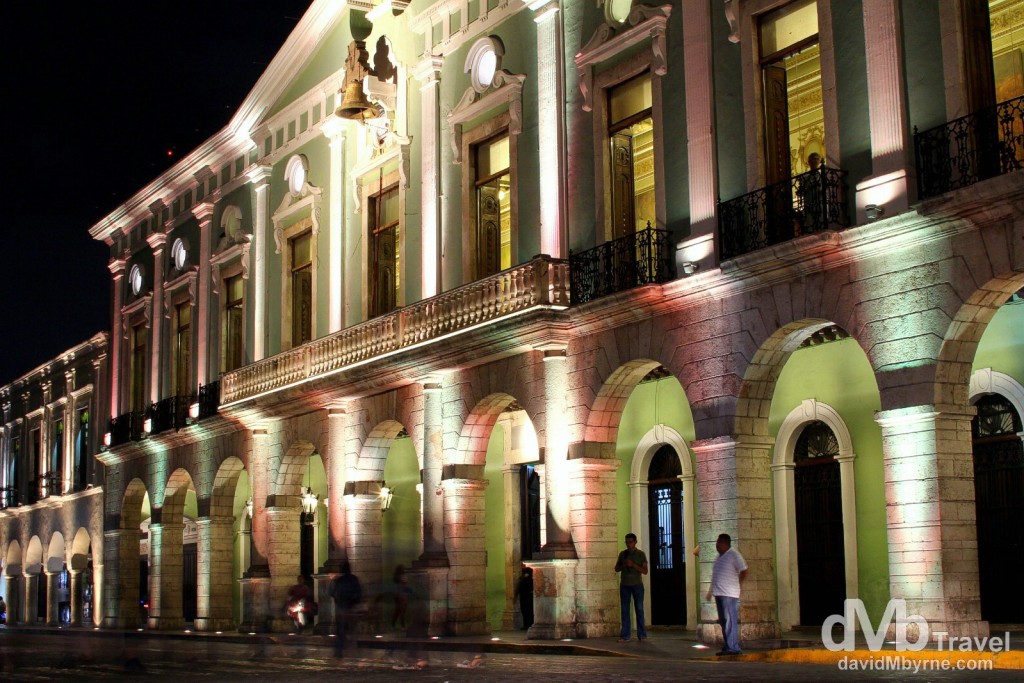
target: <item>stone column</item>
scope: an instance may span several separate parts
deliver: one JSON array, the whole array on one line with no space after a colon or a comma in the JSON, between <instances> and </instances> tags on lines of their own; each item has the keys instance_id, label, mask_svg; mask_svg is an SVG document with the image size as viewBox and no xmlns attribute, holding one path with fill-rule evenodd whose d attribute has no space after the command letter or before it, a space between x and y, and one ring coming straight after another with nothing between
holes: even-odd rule
<instances>
[{"instance_id":1,"label":"stone column","mask_svg":"<svg viewBox=\"0 0 1024 683\"><path fill-rule=\"evenodd\" d=\"M339 573L341 561L347 559L347 530L345 489L348 478L348 468L346 448L347 436L350 426L350 415L344 407L333 407L328 409L328 528L329 539L328 544L328 557L324 567L330 573Z\"/></svg>"},{"instance_id":2,"label":"stone column","mask_svg":"<svg viewBox=\"0 0 1024 683\"><path fill-rule=\"evenodd\" d=\"M440 495L443 460L442 390L441 383L426 383L423 390L424 398L423 488L422 502L423 510L423 553L417 566L447 566L447 556L445 552L443 499Z\"/></svg>"},{"instance_id":3,"label":"stone column","mask_svg":"<svg viewBox=\"0 0 1024 683\"><path fill-rule=\"evenodd\" d=\"M563 227L563 219L565 215L566 179L564 112L565 101L564 62L560 0L528 0L529 8L535 12L534 20L537 25L537 94L539 173L540 235L541 252L560 259L565 253Z\"/></svg>"},{"instance_id":4,"label":"stone column","mask_svg":"<svg viewBox=\"0 0 1024 683\"><path fill-rule=\"evenodd\" d=\"M183 524L180 520L151 523L149 527L150 539L149 559L150 563L149 583L150 589L149 597L150 605L146 626L151 629L168 630L180 629L184 627L182 582L183 576Z\"/></svg>"},{"instance_id":5,"label":"stone column","mask_svg":"<svg viewBox=\"0 0 1024 683\"><path fill-rule=\"evenodd\" d=\"M528 639L552 639L575 638L577 633L576 626L573 621L576 604L576 573L578 559L549 559L547 560L529 560L525 563L533 569L535 622L529 629L527 635Z\"/></svg>"},{"instance_id":6,"label":"stone column","mask_svg":"<svg viewBox=\"0 0 1024 683\"><path fill-rule=\"evenodd\" d=\"M82 570L70 569L69 574L70 626L82 626L82 616L83 574Z\"/></svg>"},{"instance_id":7,"label":"stone column","mask_svg":"<svg viewBox=\"0 0 1024 683\"><path fill-rule=\"evenodd\" d=\"M382 575L382 514L380 505L379 490L381 482L377 481L353 481L352 492L345 496L348 543L348 556L352 573L359 578L363 586L364 593L375 594L380 590ZM380 603L371 606L366 621L368 627L374 629L379 625L380 615Z\"/></svg>"},{"instance_id":8,"label":"stone column","mask_svg":"<svg viewBox=\"0 0 1024 683\"><path fill-rule=\"evenodd\" d=\"M24 582L25 610L24 609L25 621L27 624L34 625L41 615L38 614L38 583L40 578L40 574L30 574L26 573Z\"/></svg>"},{"instance_id":9,"label":"stone column","mask_svg":"<svg viewBox=\"0 0 1024 683\"><path fill-rule=\"evenodd\" d=\"M253 199L253 244L251 248L254 264L251 288L253 299L251 318L253 325L253 362L258 361L267 356L267 293L268 289L267 272L267 251L269 246L270 188L271 166L264 164L258 164L251 169L248 175L254 194Z\"/></svg>"},{"instance_id":10,"label":"stone column","mask_svg":"<svg viewBox=\"0 0 1024 683\"><path fill-rule=\"evenodd\" d=\"M546 493L547 509L547 540L542 550L542 559L573 559L577 557L570 527L570 490L565 484L568 479L568 447L567 402L568 375L567 360L565 346L543 349L545 402L544 435L544 459L545 475L542 482Z\"/></svg>"},{"instance_id":11,"label":"stone column","mask_svg":"<svg viewBox=\"0 0 1024 683\"><path fill-rule=\"evenodd\" d=\"M576 599L574 612L577 637L608 637L617 635L619 620L618 575L612 570L618 553L616 475L620 462L614 459L580 458L568 461L568 485L570 496L573 536L580 558L575 570Z\"/></svg>"},{"instance_id":12,"label":"stone column","mask_svg":"<svg viewBox=\"0 0 1024 683\"><path fill-rule=\"evenodd\" d=\"M689 0L683 4L683 40L685 79L687 152L690 214L690 237L679 244L677 267L679 273L685 273L683 263L699 263L705 270L717 264L716 249L718 184L714 97L712 13L711 0Z\"/></svg>"},{"instance_id":13,"label":"stone column","mask_svg":"<svg viewBox=\"0 0 1024 683\"><path fill-rule=\"evenodd\" d=\"M696 457L698 476L698 520L697 539L701 548L699 559L701 580L700 591L701 607L697 635L702 642L717 643L722 641L715 603L706 599L710 583L713 563L716 557L715 542L719 533L729 533L733 540L733 546L742 554L748 565L749 573L743 585L740 607L741 639L779 638L781 632L776 613L776 587L773 554L771 480L769 466L774 438L743 435L740 440L724 437L695 441L692 445Z\"/></svg>"},{"instance_id":14,"label":"stone column","mask_svg":"<svg viewBox=\"0 0 1024 683\"><path fill-rule=\"evenodd\" d=\"M440 200L441 160L439 138L439 83L443 57L430 55L428 48L428 56L415 67L414 76L420 81L421 123L420 148L421 152L421 186L420 209L422 258L421 263L421 295L423 299L433 297L441 291L440 238L442 219Z\"/></svg>"},{"instance_id":15,"label":"stone column","mask_svg":"<svg viewBox=\"0 0 1024 683\"><path fill-rule=\"evenodd\" d=\"M344 253L343 244L343 236L345 217L345 165L344 146L347 121L331 114L322 124L321 131L329 141L330 156L328 198L328 217L329 250L328 265L329 289L328 320L329 334L341 330L345 325L345 316L343 308L346 301L343 272Z\"/></svg>"},{"instance_id":16,"label":"stone column","mask_svg":"<svg viewBox=\"0 0 1024 683\"><path fill-rule=\"evenodd\" d=\"M450 565L448 576L448 632L453 635L467 635L486 634L490 632L486 617L486 571L487 561L484 516L485 505L484 492L489 482L484 479L454 477L442 480L444 494L444 521L446 532L446 544Z\"/></svg>"},{"instance_id":17,"label":"stone column","mask_svg":"<svg viewBox=\"0 0 1024 683\"><path fill-rule=\"evenodd\" d=\"M211 333L210 293L211 289L212 224L214 209L214 201L205 201L194 206L191 211L198 221L200 229L198 263L197 299L194 303L197 321L195 338L196 378L196 389L201 385L205 385L217 377L216 367L211 367L210 357L218 358L217 345L211 341L216 339L216 334Z\"/></svg>"},{"instance_id":18,"label":"stone column","mask_svg":"<svg viewBox=\"0 0 1024 683\"><path fill-rule=\"evenodd\" d=\"M44 572L44 580L46 581L47 601L47 609L45 617L45 623L50 626L55 626L59 624L59 610L57 589L58 589L57 583L59 575L57 572Z\"/></svg>"},{"instance_id":19,"label":"stone column","mask_svg":"<svg viewBox=\"0 0 1024 683\"><path fill-rule=\"evenodd\" d=\"M520 568L522 563L521 548L521 530L522 512L519 481L522 465L516 464L506 465L502 468L504 522L504 556L512 559L509 566L512 570L506 572L504 589L506 597L506 607L502 616L502 630L513 630L518 604L514 597L516 584L520 576Z\"/></svg>"},{"instance_id":20,"label":"stone column","mask_svg":"<svg viewBox=\"0 0 1024 683\"><path fill-rule=\"evenodd\" d=\"M222 631L230 629L233 625L232 603L233 587L232 564L233 554L226 551L232 547L233 533L233 519L229 517L207 518L197 519L198 542L197 593L197 614L194 626L197 631Z\"/></svg>"},{"instance_id":21,"label":"stone column","mask_svg":"<svg viewBox=\"0 0 1024 683\"><path fill-rule=\"evenodd\" d=\"M880 411L875 416L882 429L891 597L906 599L908 615L920 615L927 620L932 634L943 631L953 637L983 637L989 635L989 624L981 618L971 431L971 415L925 405ZM916 629L912 621L908 627L908 639L917 639Z\"/></svg>"},{"instance_id":22,"label":"stone column","mask_svg":"<svg viewBox=\"0 0 1024 683\"><path fill-rule=\"evenodd\" d=\"M153 292L151 325L149 401L155 403L162 399L161 390L164 383L162 375L163 371L162 356L164 335L163 331L164 317L163 289L164 277L164 251L167 239L167 234L160 232L154 232L145 238L153 253Z\"/></svg>"},{"instance_id":23,"label":"stone column","mask_svg":"<svg viewBox=\"0 0 1024 683\"><path fill-rule=\"evenodd\" d=\"M96 564L94 561L92 570L93 580L93 585L91 617L91 622L88 626L93 627L102 625L102 608L104 596L104 581L105 573L103 564Z\"/></svg>"},{"instance_id":24,"label":"stone column","mask_svg":"<svg viewBox=\"0 0 1024 683\"><path fill-rule=\"evenodd\" d=\"M913 180L914 169L910 161L910 145L907 96L902 47L901 10L899 0L863 0L863 19L866 45L870 46L866 53L867 82L871 84L867 90L872 154L872 176L856 185L857 224L867 222L865 206L874 204L883 208L885 217L906 212L912 199L916 199L916 184Z\"/></svg>"},{"instance_id":25,"label":"stone column","mask_svg":"<svg viewBox=\"0 0 1024 683\"><path fill-rule=\"evenodd\" d=\"M142 530L137 529L117 529L104 531L104 565L110 569L104 575L105 586L103 591L102 624L104 628L123 629L134 628L140 625L139 588L139 543Z\"/></svg>"},{"instance_id":26,"label":"stone column","mask_svg":"<svg viewBox=\"0 0 1024 683\"><path fill-rule=\"evenodd\" d=\"M123 280L126 261L122 259L112 259L108 264L108 268L112 274L113 280L112 288L113 294L113 303L111 315L112 327L109 346L110 350L111 364L110 393L110 417L116 417L120 415L120 399L122 387L122 375L121 352L124 342L124 333L122 315L121 311L123 298Z\"/></svg>"},{"instance_id":27,"label":"stone column","mask_svg":"<svg viewBox=\"0 0 1024 683\"><path fill-rule=\"evenodd\" d=\"M293 625L284 610L287 600L288 589L295 583L300 571L300 522L301 508L298 496L283 496L277 495L273 507L266 507L265 514L267 518L269 537L267 557L270 571L269 588L269 607L270 623L273 631L287 631L292 629Z\"/></svg>"},{"instance_id":28,"label":"stone column","mask_svg":"<svg viewBox=\"0 0 1024 683\"><path fill-rule=\"evenodd\" d=\"M267 428L261 427L253 430L252 451L249 471L251 479L253 502L250 534L251 538L251 555L249 567L240 583L242 587L243 609L241 630L249 632L261 632L268 627L267 619L271 616L271 575L268 560L270 531L266 512L270 489L270 476L272 468L272 460L280 461L281 445L273 441Z\"/></svg>"}]
</instances>

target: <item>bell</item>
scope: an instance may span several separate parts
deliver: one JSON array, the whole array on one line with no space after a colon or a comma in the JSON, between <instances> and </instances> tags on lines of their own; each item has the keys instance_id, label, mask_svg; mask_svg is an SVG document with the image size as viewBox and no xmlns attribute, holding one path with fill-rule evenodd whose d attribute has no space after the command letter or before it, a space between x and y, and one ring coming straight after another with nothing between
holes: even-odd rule
<instances>
[{"instance_id":1,"label":"bell","mask_svg":"<svg viewBox=\"0 0 1024 683\"><path fill-rule=\"evenodd\" d=\"M363 90L361 81L353 80L346 85L344 96L340 105L335 113L338 117L351 120L362 121L380 116L379 107L370 102Z\"/></svg>"}]
</instances>

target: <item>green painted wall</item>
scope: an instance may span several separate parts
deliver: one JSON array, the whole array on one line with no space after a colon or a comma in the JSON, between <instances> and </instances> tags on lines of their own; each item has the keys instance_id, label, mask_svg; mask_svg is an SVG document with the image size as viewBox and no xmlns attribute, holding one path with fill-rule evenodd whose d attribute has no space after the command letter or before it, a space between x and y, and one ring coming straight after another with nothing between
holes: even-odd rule
<instances>
[{"instance_id":1,"label":"green painted wall","mask_svg":"<svg viewBox=\"0 0 1024 683\"><path fill-rule=\"evenodd\" d=\"M502 616L507 605L506 586L506 569L504 519L505 515L504 496L504 484L502 470L504 463L504 429L499 425L494 426L488 444L484 472L484 478L489 482L485 492L485 545L487 561L486 574L486 619L493 630L500 630L502 626Z\"/></svg>"},{"instance_id":2,"label":"green painted wall","mask_svg":"<svg viewBox=\"0 0 1024 683\"><path fill-rule=\"evenodd\" d=\"M656 381L642 383L635 388L628 400L621 419L616 446L616 456L620 463L616 480L618 538L622 538L629 532L640 534L640 530L631 525L630 493L628 486L634 453L641 439L657 423L676 429L687 444L696 439L692 416L683 388L675 377L667 377ZM687 501L687 514L693 514L695 501Z\"/></svg>"},{"instance_id":3,"label":"green painted wall","mask_svg":"<svg viewBox=\"0 0 1024 683\"><path fill-rule=\"evenodd\" d=\"M987 327L978 345L973 365L972 371L988 367L1008 375L1024 383L1024 301L1018 300L1002 306Z\"/></svg>"},{"instance_id":4,"label":"green painted wall","mask_svg":"<svg viewBox=\"0 0 1024 683\"><path fill-rule=\"evenodd\" d=\"M343 68L349 44L352 38L346 13L331 30L327 38L320 43L317 51L307 62L300 74L291 82L288 88L271 109L270 115L275 114L300 97L323 80Z\"/></svg>"},{"instance_id":5,"label":"green painted wall","mask_svg":"<svg viewBox=\"0 0 1024 683\"><path fill-rule=\"evenodd\" d=\"M396 440L390 448L384 469L384 480L394 493L390 509L382 517L382 580L385 586L391 583L395 567L400 563L409 568L413 560L417 559L422 551L420 528L420 498L415 486L420 483L419 466L411 438L401 438Z\"/></svg>"},{"instance_id":6,"label":"green painted wall","mask_svg":"<svg viewBox=\"0 0 1024 683\"><path fill-rule=\"evenodd\" d=\"M719 192L721 200L729 200L748 192L745 151L745 138L746 128L744 118L742 78L741 45L728 40L730 29L724 12L718 7L713 7L711 12L712 34L714 56L713 65L716 87L714 91L715 105L715 133L718 152ZM723 84L733 84L724 88Z\"/></svg>"},{"instance_id":7,"label":"green painted wall","mask_svg":"<svg viewBox=\"0 0 1024 683\"><path fill-rule=\"evenodd\" d=\"M886 528L885 495L881 431L874 419L874 413L881 408L879 393L869 361L854 339L841 341L799 350L791 355L778 380L772 402L769 420L770 434L775 437L786 416L805 399L813 399L828 404L842 416L853 441L856 490L859 595L874 619L880 617L889 599L889 582Z\"/></svg>"}]
</instances>

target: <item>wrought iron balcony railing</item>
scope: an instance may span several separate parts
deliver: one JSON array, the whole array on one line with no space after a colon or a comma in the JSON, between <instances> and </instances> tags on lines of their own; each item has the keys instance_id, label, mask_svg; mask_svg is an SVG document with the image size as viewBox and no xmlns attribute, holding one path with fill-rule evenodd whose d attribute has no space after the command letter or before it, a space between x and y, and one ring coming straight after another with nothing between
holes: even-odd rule
<instances>
[{"instance_id":1,"label":"wrought iron balcony railing","mask_svg":"<svg viewBox=\"0 0 1024 683\"><path fill-rule=\"evenodd\" d=\"M203 419L212 416L216 414L219 406L220 388L220 381L218 380L199 387L197 401L199 406L198 419Z\"/></svg>"},{"instance_id":2,"label":"wrought iron balcony railing","mask_svg":"<svg viewBox=\"0 0 1024 683\"><path fill-rule=\"evenodd\" d=\"M37 486L38 500L61 494L61 482L59 474L56 470L39 475L37 479Z\"/></svg>"},{"instance_id":3,"label":"wrought iron balcony railing","mask_svg":"<svg viewBox=\"0 0 1024 683\"><path fill-rule=\"evenodd\" d=\"M915 127L914 136L919 198L923 199L972 185L977 182L1024 168L1024 95L921 132Z\"/></svg>"},{"instance_id":4,"label":"wrought iron balcony railing","mask_svg":"<svg viewBox=\"0 0 1024 683\"><path fill-rule=\"evenodd\" d=\"M722 261L794 239L802 235L849 227L846 191L844 180L845 172L837 169L822 167L718 204L720 253Z\"/></svg>"},{"instance_id":5,"label":"wrought iron balcony railing","mask_svg":"<svg viewBox=\"0 0 1024 683\"><path fill-rule=\"evenodd\" d=\"M224 374L220 383L220 405L228 404L283 387L303 379L337 371L353 364L366 361L383 354L433 340L537 307L551 306L568 307L568 264L564 261L541 256L526 263L359 324Z\"/></svg>"},{"instance_id":6,"label":"wrought iron balcony railing","mask_svg":"<svg viewBox=\"0 0 1024 683\"><path fill-rule=\"evenodd\" d=\"M648 223L647 227L635 233L607 242L585 251L569 255L570 283L570 300L574 306L615 293L654 283L662 283L675 279L676 275L672 246L669 231L656 229Z\"/></svg>"},{"instance_id":7,"label":"wrought iron balcony railing","mask_svg":"<svg viewBox=\"0 0 1024 683\"><path fill-rule=\"evenodd\" d=\"M19 493L16 486L0 487L0 508L7 509L5 508L16 507L19 505Z\"/></svg>"},{"instance_id":8,"label":"wrought iron balcony railing","mask_svg":"<svg viewBox=\"0 0 1024 683\"><path fill-rule=\"evenodd\" d=\"M178 430L186 426L186 420L189 403L188 396L171 396L151 405L149 413L151 422L150 434L157 434L171 429Z\"/></svg>"},{"instance_id":9,"label":"wrought iron balcony railing","mask_svg":"<svg viewBox=\"0 0 1024 683\"><path fill-rule=\"evenodd\" d=\"M110 424L110 430L111 440L109 445L112 447L124 444L130 441L137 441L142 438L143 430L143 422L146 415L142 412L130 412L111 419Z\"/></svg>"}]
</instances>

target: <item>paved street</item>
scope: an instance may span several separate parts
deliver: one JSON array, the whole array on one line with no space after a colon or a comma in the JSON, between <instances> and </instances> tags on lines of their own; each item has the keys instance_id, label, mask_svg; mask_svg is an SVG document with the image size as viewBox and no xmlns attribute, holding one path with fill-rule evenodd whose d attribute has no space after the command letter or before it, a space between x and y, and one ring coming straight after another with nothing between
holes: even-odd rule
<instances>
[{"instance_id":1,"label":"paved street","mask_svg":"<svg viewBox=\"0 0 1024 683\"><path fill-rule=\"evenodd\" d=\"M890 681L1019 680L1020 671L911 673L905 672L851 672L824 665L715 661L709 658L671 657L674 653L653 643L646 652L640 645L628 656L573 656L542 654L489 653L481 655L475 668L459 668L474 661L472 653L436 651L421 654L430 662L424 670L393 670L393 664L409 661L410 652L363 648L341 661L332 659L328 639L277 636L266 641L237 642L197 637L193 639L84 633L28 634L5 628L0 631L0 654L3 666L0 679L16 681L53 680L134 680L138 679L179 680L194 678L221 681L257 679L281 681L336 680L365 681L509 681L538 680L603 682L608 681L792 681L859 680Z\"/></svg>"}]
</instances>

